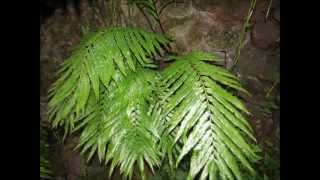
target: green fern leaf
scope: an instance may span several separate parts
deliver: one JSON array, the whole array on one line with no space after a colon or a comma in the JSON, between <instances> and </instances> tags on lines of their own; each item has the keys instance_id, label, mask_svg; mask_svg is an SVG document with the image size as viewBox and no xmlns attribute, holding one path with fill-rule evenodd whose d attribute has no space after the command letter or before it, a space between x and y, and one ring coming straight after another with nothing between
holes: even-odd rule
<instances>
[{"instance_id":1,"label":"green fern leaf","mask_svg":"<svg viewBox=\"0 0 320 180\"><path fill-rule=\"evenodd\" d=\"M195 52L179 57L170 57L169 61L173 62L161 74L148 68L156 67L151 58L163 47L167 46L169 41L165 36L143 31L136 28L112 28L89 34L75 49L71 57L64 62L58 73L59 77L49 90L49 117L54 127L63 126L65 131L65 136L70 132L81 130L79 143L76 148L80 149L82 154L87 154L88 162L96 153L100 161L110 165L110 176L115 168L119 168L123 175L131 179L135 166L139 169L142 179L146 179L145 170L146 165L153 171L154 167L158 167L163 159L167 156L171 167L178 164L188 154L192 154L188 179L193 179L200 173L200 179L215 179L219 177L223 179L242 179L240 165L246 168L251 174L255 173L251 164L259 159L256 148L250 140L255 141L252 129L242 113L250 114L244 105L239 99L226 89L248 93L229 71L212 64L223 60L215 55L201 52ZM144 2L154 2L150 0Z\"/></svg>"},{"instance_id":2,"label":"green fern leaf","mask_svg":"<svg viewBox=\"0 0 320 180\"><path fill-rule=\"evenodd\" d=\"M138 68L137 67L136 71L124 78L112 92L106 93L102 100L101 108L97 109L95 117L90 119L85 126L81 134L79 144L77 148L81 148L83 154L84 153L89 152L88 161L96 151L100 160L106 163L111 162L110 176L111 175L115 167L119 167L121 172L126 176L130 178L133 172L135 163L140 170L142 178L145 178L144 171L145 164L148 164L152 171L154 166L160 166L160 153L156 147L157 138L154 134L152 126L152 119L148 112L150 103L148 100L151 95L153 85L153 81L156 76L154 71Z\"/></svg>"},{"instance_id":3,"label":"green fern leaf","mask_svg":"<svg viewBox=\"0 0 320 180\"><path fill-rule=\"evenodd\" d=\"M139 67L155 67L150 57L155 54L162 47L168 45L169 41L166 37L136 28L112 28L99 31L95 33L91 33L81 41L74 51L70 58L63 63L60 71L58 72L59 78L52 86L49 92L49 117L53 123L53 127L64 125L66 132L72 131L74 123L78 123L85 114L89 113L87 105L89 101L98 101L105 88L110 88L111 82L118 84L120 73L125 76ZM90 96L92 91L95 96Z\"/></svg>"},{"instance_id":4,"label":"green fern leaf","mask_svg":"<svg viewBox=\"0 0 320 180\"><path fill-rule=\"evenodd\" d=\"M206 61L220 61L220 59L213 55L200 52L194 52L184 56L171 58L176 61L163 71L162 76L162 100L158 103L163 104L164 111L160 114L160 119L168 119L169 126L167 132L175 135L175 143L179 140L183 142L183 147L177 159L177 165L188 153L192 152L189 178L193 179L196 175L202 171L200 179L204 179L209 176L210 179L215 179L218 174L223 179L240 179L242 177L239 166L241 164L254 174L254 171L250 164L259 158L255 150L251 145L247 137L254 139L252 129L240 112L250 113L238 98L225 90L225 86L238 90L245 91L235 77L227 71L217 66L206 63Z\"/></svg>"}]
</instances>

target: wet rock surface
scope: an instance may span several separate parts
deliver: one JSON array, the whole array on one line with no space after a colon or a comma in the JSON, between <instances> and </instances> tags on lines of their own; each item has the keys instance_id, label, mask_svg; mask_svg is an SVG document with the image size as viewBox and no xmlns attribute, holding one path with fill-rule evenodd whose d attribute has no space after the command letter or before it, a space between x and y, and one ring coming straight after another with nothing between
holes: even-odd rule
<instances>
[{"instance_id":1,"label":"wet rock surface","mask_svg":"<svg viewBox=\"0 0 320 180\"><path fill-rule=\"evenodd\" d=\"M274 46L278 43L280 36L280 31L277 25L273 23L270 21L266 22L260 22L254 25L252 32L251 31L252 42L256 47L264 49L272 48Z\"/></svg>"},{"instance_id":2,"label":"wet rock surface","mask_svg":"<svg viewBox=\"0 0 320 180\"><path fill-rule=\"evenodd\" d=\"M239 94L245 101L252 114L249 118L260 141L264 143L264 139L271 137L273 142L278 143L280 138L279 133L279 110L274 106L279 104L280 73L279 75L280 59L280 50L278 46L280 40L279 31L280 11L278 7L278 1L274 0L270 17L266 22L264 15L269 1L258 1L252 21L252 25L246 36L244 44L238 63L235 68L235 72L253 97L249 97ZM239 37L249 6L249 1L240 0L213 1L209 0L192 0L182 4L172 4L166 8L161 16L161 21L167 34L174 37L173 51L183 54L195 50L200 50L208 52L215 52L226 58L228 68L232 64ZM40 83L41 98L40 99L41 121L48 125L47 120L47 92L50 85L55 79L55 73L58 69L60 64L70 55L72 46L79 42L83 35L84 27L89 24L93 29L113 24L105 18L111 16L109 11L102 11L98 13L88 6L87 7L84 0L81 6L82 12L80 16L70 8L66 16L59 10L42 25L40 31L41 52L40 57L41 76ZM78 152L72 150L78 139L73 138L62 145L54 151L57 162L56 166L58 174L56 179L81 180L103 180L108 179L105 167L100 165L96 157L90 164L80 157ZM149 24L138 10L133 8L131 12L132 24L142 26L145 30L150 30ZM128 20L128 5L122 2L118 13L122 12L122 19L117 19L121 24ZM156 22L152 21L153 29L161 32ZM119 171L110 179L120 179Z\"/></svg>"},{"instance_id":3,"label":"wet rock surface","mask_svg":"<svg viewBox=\"0 0 320 180\"><path fill-rule=\"evenodd\" d=\"M273 15L272 14L273 19L277 21L278 22L280 22L280 8L276 8L278 9L274 10Z\"/></svg>"}]
</instances>

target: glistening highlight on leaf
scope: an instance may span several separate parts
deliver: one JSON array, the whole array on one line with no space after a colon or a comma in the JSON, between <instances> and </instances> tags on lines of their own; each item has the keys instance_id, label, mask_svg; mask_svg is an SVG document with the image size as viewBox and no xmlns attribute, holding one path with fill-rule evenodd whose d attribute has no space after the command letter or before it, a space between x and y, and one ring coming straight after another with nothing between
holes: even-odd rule
<instances>
[{"instance_id":1,"label":"glistening highlight on leaf","mask_svg":"<svg viewBox=\"0 0 320 180\"><path fill-rule=\"evenodd\" d=\"M157 53L162 56L160 52L163 47L168 47L170 42L165 36L133 28L110 28L91 34L81 42L69 59L62 65L58 80L54 83L50 92L49 114L53 127L61 126L65 128L65 133L80 131L80 141L76 148L80 149L82 154L87 154L89 161L93 155L97 154L101 162L110 167L110 176L115 168L119 168L123 175L131 179L136 166L140 172L141 179L147 179L146 167L153 171L160 166L163 161L167 156L172 167L178 166L181 161L191 155L189 171L189 179L206 178L214 179L219 176L223 179L242 179L242 166L254 176L255 171L251 164L259 159L252 130L243 113L249 113L243 103L232 93L239 90L248 93L231 73L215 64L222 60L213 54L201 52L194 52L182 56L172 57L169 66L160 72L155 67L153 56Z\"/></svg>"}]
</instances>

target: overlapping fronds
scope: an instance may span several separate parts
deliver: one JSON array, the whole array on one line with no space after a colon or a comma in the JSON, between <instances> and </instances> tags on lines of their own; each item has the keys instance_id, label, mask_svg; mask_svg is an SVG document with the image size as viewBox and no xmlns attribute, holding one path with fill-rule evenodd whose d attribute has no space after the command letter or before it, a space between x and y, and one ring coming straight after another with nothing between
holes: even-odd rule
<instances>
[{"instance_id":1,"label":"overlapping fronds","mask_svg":"<svg viewBox=\"0 0 320 180\"><path fill-rule=\"evenodd\" d=\"M49 163L48 157L49 153L48 152L48 148L49 146L47 140L47 133L46 129L40 128L40 178L43 179L50 179L52 178L52 174L50 162Z\"/></svg>"},{"instance_id":2,"label":"overlapping fronds","mask_svg":"<svg viewBox=\"0 0 320 180\"><path fill-rule=\"evenodd\" d=\"M139 169L142 179L146 179L145 168L157 168L166 156L172 166L176 165L188 155L191 155L189 178L212 179L219 177L223 179L242 179L241 167L254 174L252 163L258 159L252 130L242 113L250 114L240 100L231 93L236 90L248 93L240 84L235 76L213 63L222 60L211 54L195 52L183 56L170 58L173 62L161 74L151 68L155 66L151 57L170 41L163 36L133 28L113 28L97 32L86 37L77 47L70 58L66 60L59 72L59 78L53 85L50 91L49 114L53 127L64 126L66 133L81 130L79 143L77 147L84 153L88 154L88 161L96 153L100 161L110 165L110 176L116 167L120 168L121 173L125 176L131 178L135 169Z\"/></svg>"},{"instance_id":3,"label":"overlapping fronds","mask_svg":"<svg viewBox=\"0 0 320 180\"><path fill-rule=\"evenodd\" d=\"M159 73L155 80L154 87L151 106L150 107L150 113L152 117L154 126L157 130L158 135L161 137L158 146L162 154L162 157L167 157L171 169L175 168L174 167L174 163L175 159L178 155L179 151L181 148L180 144L175 143L174 140L174 132L177 130L173 130L173 133L166 133L166 129L168 128L168 122L170 119L171 114L169 112L166 117L165 115L163 118L162 113L165 109L162 108L164 108L165 98L166 93L169 89L164 87L163 84L162 79L163 81L161 74Z\"/></svg>"},{"instance_id":4,"label":"overlapping fronds","mask_svg":"<svg viewBox=\"0 0 320 180\"><path fill-rule=\"evenodd\" d=\"M255 172L250 164L259 158L256 153L256 148L249 141L250 139L255 140L252 134L252 129L244 117L240 112L249 113L240 100L224 89L227 87L246 92L241 86L235 76L222 68L210 64L206 61L214 62L220 60L216 57L206 53L195 52L188 55L172 58L175 62L170 65L162 74L162 99L159 103L162 107L158 119L167 119L168 123L167 134L175 134L175 143L179 140L183 141L183 147L177 160L177 165L188 153L192 152L189 178L193 179L201 172L200 179L205 179L209 176L210 179L215 179L219 176L223 179L241 179L240 164L252 173Z\"/></svg>"},{"instance_id":5,"label":"overlapping fronds","mask_svg":"<svg viewBox=\"0 0 320 180\"><path fill-rule=\"evenodd\" d=\"M49 117L53 122L53 127L60 125L64 125L66 133L70 131L79 120L88 115L89 112L87 108L88 101L92 102L93 106L99 99L104 87L109 88L110 82L118 82L117 74L120 73L125 76L131 72L136 71L137 67L155 67L150 57L160 50L162 46L166 46L169 42L164 36L134 28L112 28L89 34L75 49L71 57L66 60L58 73L59 78L52 86L49 92L50 99L49 104Z\"/></svg>"},{"instance_id":6,"label":"overlapping fronds","mask_svg":"<svg viewBox=\"0 0 320 180\"><path fill-rule=\"evenodd\" d=\"M153 120L148 112L150 104L150 100L154 79L156 75L155 71L140 68L137 71L124 78L113 91L104 96L100 106L92 116L88 116L88 121L84 128L80 137L80 141L78 147L82 148L82 153L89 152L88 161L96 151L99 159L106 163L111 162L110 176L116 166L120 167L120 171L126 176L131 177L134 170L134 164L138 165L142 179L145 179L145 163L147 163L152 171L154 166L160 166L160 153L156 147L156 141L158 141L157 130L153 128Z\"/></svg>"}]
</instances>

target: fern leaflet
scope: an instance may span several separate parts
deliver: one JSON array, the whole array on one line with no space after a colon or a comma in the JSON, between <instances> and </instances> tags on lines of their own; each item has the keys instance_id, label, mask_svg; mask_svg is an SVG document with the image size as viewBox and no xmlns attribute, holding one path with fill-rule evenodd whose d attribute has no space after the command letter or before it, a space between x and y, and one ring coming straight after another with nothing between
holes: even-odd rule
<instances>
[{"instance_id":1,"label":"fern leaflet","mask_svg":"<svg viewBox=\"0 0 320 180\"><path fill-rule=\"evenodd\" d=\"M214 180L218 174L224 179L234 179L234 175L237 179L241 179L238 161L251 172L255 173L249 162L253 162L258 159L254 147L249 144L246 137L250 137L254 140L251 127L239 111L248 112L240 100L227 91L222 87L227 86L238 90L245 91L234 76L225 70L217 66L208 64L204 61L218 61L217 57L206 53L195 52L188 55L171 58L176 61L162 72L163 94L162 102L164 111L161 114L161 118L169 118L169 123L167 133L171 133L175 134L175 142L182 140L184 145L177 160L177 165L191 150L192 153L189 177L193 179L202 170L200 179L204 179L208 176Z\"/></svg>"}]
</instances>

